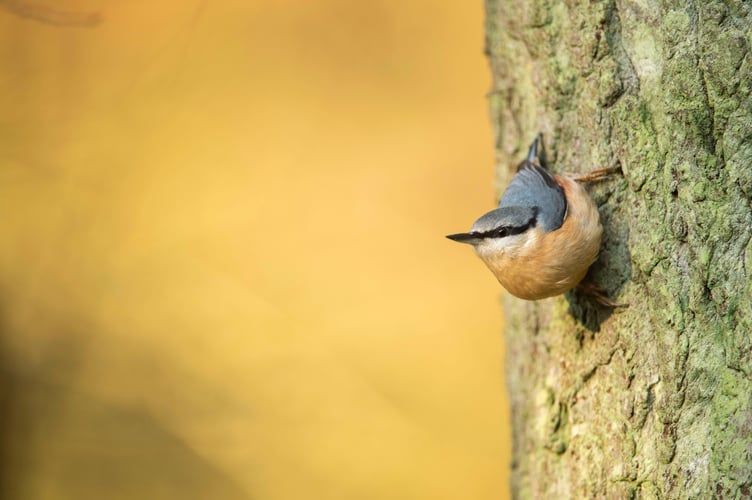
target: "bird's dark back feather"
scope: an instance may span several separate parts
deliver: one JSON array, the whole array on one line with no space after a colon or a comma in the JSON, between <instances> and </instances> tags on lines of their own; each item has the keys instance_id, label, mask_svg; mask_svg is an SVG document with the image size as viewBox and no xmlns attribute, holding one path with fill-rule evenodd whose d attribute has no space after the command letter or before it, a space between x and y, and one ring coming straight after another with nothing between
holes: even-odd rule
<instances>
[{"instance_id":1,"label":"bird's dark back feather","mask_svg":"<svg viewBox=\"0 0 752 500\"><path fill-rule=\"evenodd\" d=\"M499 208L512 207L524 207L537 209L537 222L547 232L553 231L562 226L565 217L567 204L563 189L559 185L551 174L540 166L528 161L523 161L518 169L517 173L508 186L499 203Z\"/></svg>"}]
</instances>

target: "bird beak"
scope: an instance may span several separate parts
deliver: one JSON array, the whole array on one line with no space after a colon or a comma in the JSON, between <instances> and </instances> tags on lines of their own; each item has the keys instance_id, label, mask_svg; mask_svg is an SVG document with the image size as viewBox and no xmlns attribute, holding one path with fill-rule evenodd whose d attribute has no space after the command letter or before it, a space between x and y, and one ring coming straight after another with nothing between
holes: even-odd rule
<instances>
[{"instance_id":1,"label":"bird beak","mask_svg":"<svg viewBox=\"0 0 752 500\"><path fill-rule=\"evenodd\" d=\"M478 233L460 233L456 234L447 235L446 237L454 241L468 244L475 245L481 242L482 238L478 237Z\"/></svg>"}]
</instances>

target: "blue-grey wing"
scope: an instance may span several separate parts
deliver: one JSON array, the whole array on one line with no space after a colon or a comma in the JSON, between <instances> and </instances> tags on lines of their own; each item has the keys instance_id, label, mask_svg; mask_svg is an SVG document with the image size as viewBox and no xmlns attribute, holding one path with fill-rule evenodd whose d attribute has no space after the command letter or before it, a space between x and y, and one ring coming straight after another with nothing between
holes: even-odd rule
<instances>
[{"instance_id":1,"label":"blue-grey wing","mask_svg":"<svg viewBox=\"0 0 752 500\"><path fill-rule=\"evenodd\" d=\"M563 223L566 212L567 203L563 190L550 173L541 167L529 161L524 161L504 193L499 203L499 207L528 207L537 209L537 223L546 231L552 231L558 229Z\"/></svg>"}]
</instances>

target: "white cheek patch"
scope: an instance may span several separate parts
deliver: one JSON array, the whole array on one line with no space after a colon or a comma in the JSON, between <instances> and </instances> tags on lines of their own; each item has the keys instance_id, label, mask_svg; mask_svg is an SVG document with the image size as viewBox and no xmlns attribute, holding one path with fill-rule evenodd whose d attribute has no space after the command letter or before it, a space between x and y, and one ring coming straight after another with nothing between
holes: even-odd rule
<instances>
[{"instance_id":1,"label":"white cheek patch","mask_svg":"<svg viewBox=\"0 0 752 500\"><path fill-rule=\"evenodd\" d=\"M518 235L514 235L501 238L496 238L488 239L477 245L475 249L477 254L482 258L491 258L503 255L515 256L521 250L529 247L531 243L529 232Z\"/></svg>"}]
</instances>

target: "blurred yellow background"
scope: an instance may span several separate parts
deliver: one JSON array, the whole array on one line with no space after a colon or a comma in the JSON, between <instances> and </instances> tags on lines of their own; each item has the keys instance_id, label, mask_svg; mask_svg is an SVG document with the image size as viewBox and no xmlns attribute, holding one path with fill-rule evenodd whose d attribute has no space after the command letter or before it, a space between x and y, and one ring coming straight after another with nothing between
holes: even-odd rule
<instances>
[{"instance_id":1,"label":"blurred yellow background","mask_svg":"<svg viewBox=\"0 0 752 500\"><path fill-rule=\"evenodd\" d=\"M485 96L491 81L483 54L483 3L435 0L352 2L348 0L52 2L0 4L2 71L0 158L0 325L2 329L0 397L2 499L506 499L510 448L501 361L503 357L498 285L468 248L446 240L443 235L468 229L475 217L493 207L493 146ZM98 25L77 26L78 12L87 20L101 17Z\"/></svg>"}]
</instances>

